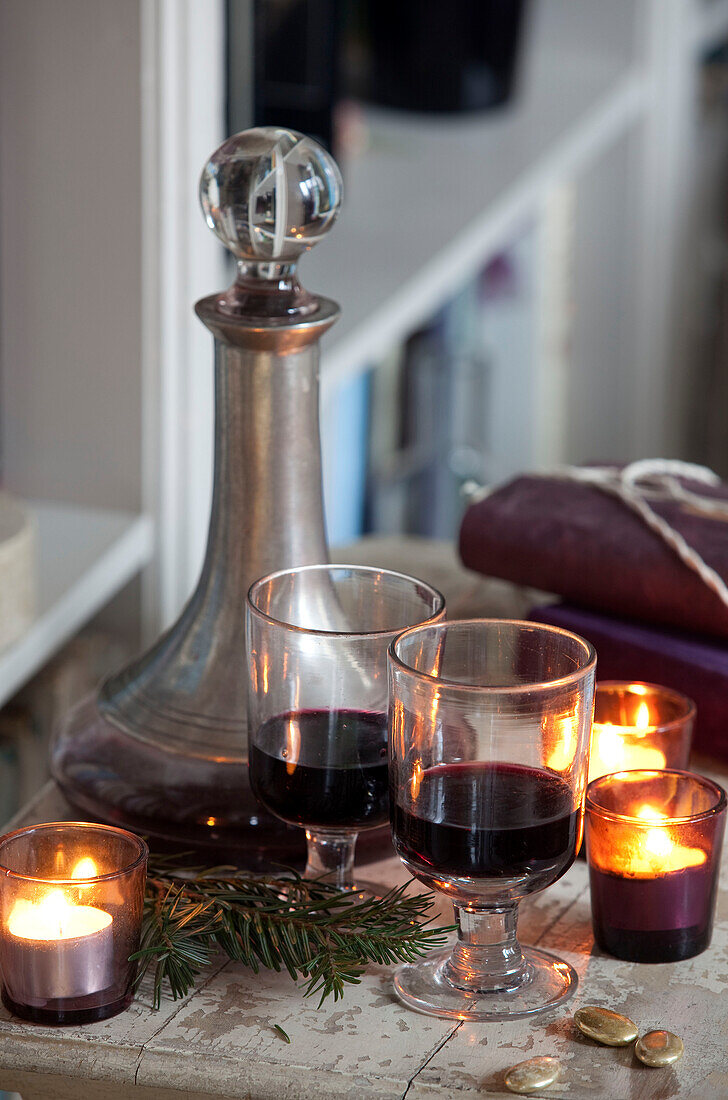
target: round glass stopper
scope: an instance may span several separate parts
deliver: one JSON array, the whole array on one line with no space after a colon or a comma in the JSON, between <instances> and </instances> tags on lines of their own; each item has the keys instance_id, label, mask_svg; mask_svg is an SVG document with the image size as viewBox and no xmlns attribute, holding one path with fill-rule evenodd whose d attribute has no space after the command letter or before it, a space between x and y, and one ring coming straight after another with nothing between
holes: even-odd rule
<instances>
[{"instance_id":1,"label":"round glass stopper","mask_svg":"<svg viewBox=\"0 0 728 1100\"><path fill-rule=\"evenodd\" d=\"M292 130L270 127L249 129L230 138L213 153L203 170L200 182L200 199L207 223L227 248L244 263L291 263L322 238L335 221L342 198L342 179L336 163L327 151L312 139Z\"/></svg>"}]
</instances>

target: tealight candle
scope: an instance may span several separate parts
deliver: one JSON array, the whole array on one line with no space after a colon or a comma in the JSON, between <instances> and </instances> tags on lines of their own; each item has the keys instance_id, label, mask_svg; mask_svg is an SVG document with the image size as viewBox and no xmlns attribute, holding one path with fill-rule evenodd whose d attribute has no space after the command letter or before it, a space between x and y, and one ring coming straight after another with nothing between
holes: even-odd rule
<instances>
[{"instance_id":1,"label":"tealight candle","mask_svg":"<svg viewBox=\"0 0 728 1100\"><path fill-rule=\"evenodd\" d=\"M602 776L588 786L586 801L586 842L590 876L593 929L597 944L610 955L636 962L670 962L698 955L710 944L726 809L726 792L708 778L671 769L661 771L633 770Z\"/></svg>"},{"instance_id":2,"label":"tealight candle","mask_svg":"<svg viewBox=\"0 0 728 1100\"><path fill-rule=\"evenodd\" d=\"M56 823L30 827L0 838L0 965L5 1005L15 1014L44 1023L82 1022L111 1016L129 1004L135 968L128 960L139 944L147 852L145 843L136 836L116 828L78 823Z\"/></svg>"},{"instance_id":3,"label":"tealight candle","mask_svg":"<svg viewBox=\"0 0 728 1100\"><path fill-rule=\"evenodd\" d=\"M678 768L687 767L695 715L695 704L684 695L662 686L644 683L626 683L615 681L602 681L596 687L590 755L589 782L602 775L624 770Z\"/></svg>"},{"instance_id":4,"label":"tealight candle","mask_svg":"<svg viewBox=\"0 0 728 1100\"><path fill-rule=\"evenodd\" d=\"M7 925L18 976L14 998L26 1002L39 997L45 1000L81 997L99 992L111 984L113 979L113 917L103 910L92 906L75 904L63 889L51 889L36 902L20 898L13 907Z\"/></svg>"}]
</instances>

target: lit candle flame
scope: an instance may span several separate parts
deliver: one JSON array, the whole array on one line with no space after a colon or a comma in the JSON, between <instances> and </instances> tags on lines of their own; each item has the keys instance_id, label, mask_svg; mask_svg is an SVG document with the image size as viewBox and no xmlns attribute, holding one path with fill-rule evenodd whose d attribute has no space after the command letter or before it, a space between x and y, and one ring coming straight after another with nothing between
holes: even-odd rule
<instances>
[{"instance_id":1,"label":"lit candle flame","mask_svg":"<svg viewBox=\"0 0 728 1100\"><path fill-rule=\"evenodd\" d=\"M286 746L283 751L283 755L286 763L286 771L288 775L292 775L295 771L297 767L300 754L301 743L300 730L298 722L294 717L288 720L287 727Z\"/></svg>"},{"instance_id":2,"label":"lit candle flame","mask_svg":"<svg viewBox=\"0 0 728 1100\"><path fill-rule=\"evenodd\" d=\"M92 879L98 876L99 872L98 868L94 860L90 857L83 857L74 866L71 872L71 878L81 880ZM92 888L92 883L79 881L77 889L79 895Z\"/></svg>"},{"instance_id":3,"label":"lit candle flame","mask_svg":"<svg viewBox=\"0 0 728 1100\"><path fill-rule=\"evenodd\" d=\"M54 889L49 892L40 902L37 906L37 913L38 923L47 928L57 930L58 938L64 938L64 933L69 924L70 912L72 908L64 891L60 889Z\"/></svg>"},{"instance_id":4,"label":"lit candle flame","mask_svg":"<svg viewBox=\"0 0 728 1100\"><path fill-rule=\"evenodd\" d=\"M545 734L550 727L554 732L554 743L546 760L546 766L556 771L562 772L567 770L573 765L577 744L577 735L579 727L579 711L577 702L574 713L564 717L556 716L550 724L546 719L541 725Z\"/></svg>"},{"instance_id":5,"label":"lit candle flame","mask_svg":"<svg viewBox=\"0 0 728 1100\"><path fill-rule=\"evenodd\" d=\"M90 857L85 857L76 863L72 870L71 875L72 879L89 879L97 877L98 873L98 869L94 860Z\"/></svg>"},{"instance_id":6,"label":"lit candle flame","mask_svg":"<svg viewBox=\"0 0 728 1100\"><path fill-rule=\"evenodd\" d=\"M57 888L48 891L39 902L32 902L26 899L17 899L8 919L8 928L11 934L19 938L47 941L71 939L93 934L110 925L113 917L98 908L74 905L63 889Z\"/></svg>"},{"instance_id":7,"label":"lit candle flame","mask_svg":"<svg viewBox=\"0 0 728 1100\"><path fill-rule=\"evenodd\" d=\"M644 804L636 810L634 816L641 820L662 823L668 821L668 816L654 807L648 804Z\"/></svg>"},{"instance_id":8,"label":"lit candle flame","mask_svg":"<svg viewBox=\"0 0 728 1100\"><path fill-rule=\"evenodd\" d=\"M655 823L656 827L647 829L635 828L630 844L626 851L615 855L614 868L617 872L636 877L653 877L663 874L679 871L705 863L708 857L703 849L683 846L675 842L670 834L668 815L648 804L644 804L635 811L634 816L642 821Z\"/></svg>"},{"instance_id":9,"label":"lit candle flame","mask_svg":"<svg viewBox=\"0 0 728 1100\"><path fill-rule=\"evenodd\" d=\"M423 770L419 759L414 765L411 781L411 797L413 801L416 801L418 797L422 779Z\"/></svg>"}]
</instances>

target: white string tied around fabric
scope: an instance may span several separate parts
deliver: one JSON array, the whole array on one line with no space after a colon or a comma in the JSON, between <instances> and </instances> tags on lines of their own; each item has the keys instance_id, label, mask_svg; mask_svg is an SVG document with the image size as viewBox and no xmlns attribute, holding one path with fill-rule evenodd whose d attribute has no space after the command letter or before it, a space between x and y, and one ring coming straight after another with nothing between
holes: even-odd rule
<instances>
[{"instance_id":1,"label":"white string tied around fabric","mask_svg":"<svg viewBox=\"0 0 728 1100\"><path fill-rule=\"evenodd\" d=\"M679 557L717 596L728 608L728 586L723 579L680 534L650 506L649 500L676 501L686 511L720 521L728 521L728 501L717 499L686 488L680 478L710 487L721 486L721 478L707 467L678 460L658 459L637 460L622 468L611 466L594 466L584 467L566 466L534 473L529 476L573 481L586 484L617 497L643 519ZM501 486L483 486L471 481L464 484L461 491L468 504L475 504L488 497Z\"/></svg>"},{"instance_id":2,"label":"white string tied around fabric","mask_svg":"<svg viewBox=\"0 0 728 1100\"><path fill-rule=\"evenodd\" d=\"M723 521L728 520L728 501L720 500L686 488L680 479L712 487L721 486L721 478L706 467L677 460L649 459L634 462L620 469L612 466L590 467L563 467L540 475L584 483L617 497L643 519L679 557L720 599L728 608L728 586L720 575L706 563L702 557L668 521L654 511L649 502L660 500L677 502L686 510L705 517Z\"/></svg>"}]
</instances>

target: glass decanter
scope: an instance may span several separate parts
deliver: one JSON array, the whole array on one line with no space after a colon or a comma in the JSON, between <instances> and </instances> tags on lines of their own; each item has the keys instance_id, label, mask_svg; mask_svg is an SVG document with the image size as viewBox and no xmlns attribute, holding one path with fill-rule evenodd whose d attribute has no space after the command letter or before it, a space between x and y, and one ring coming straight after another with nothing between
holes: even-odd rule
<instances>
[{"instance_id":1,"label":"glass decanter","mask_svg":"<svg viewBox=\"0 0 728 1100\"><path fill-rule=\"evenodd\" d=\"M254 867L273 861L293 863L306 858L302 833L267 814L252 795L248 779L246 720L245 596L252 581L276 569L327 561L322 499L318 399L319 340L339 315L336 303L303 290L296 275L296 260L330 230L341 204L341 177L333 158L312 140L287 129L257 128L231 137L212 155L201 174L200 197L207 223L237 259L237 276L231 288L197 302L196 313L215 337L215 451L213 496L207 549L199 583L176 623L145 654L105 682L97 693L72 711L54 735L51 770L68 800L86 815L145 833L157 844L214 849L214 858Z\"/></svg>"}]
</instances>

